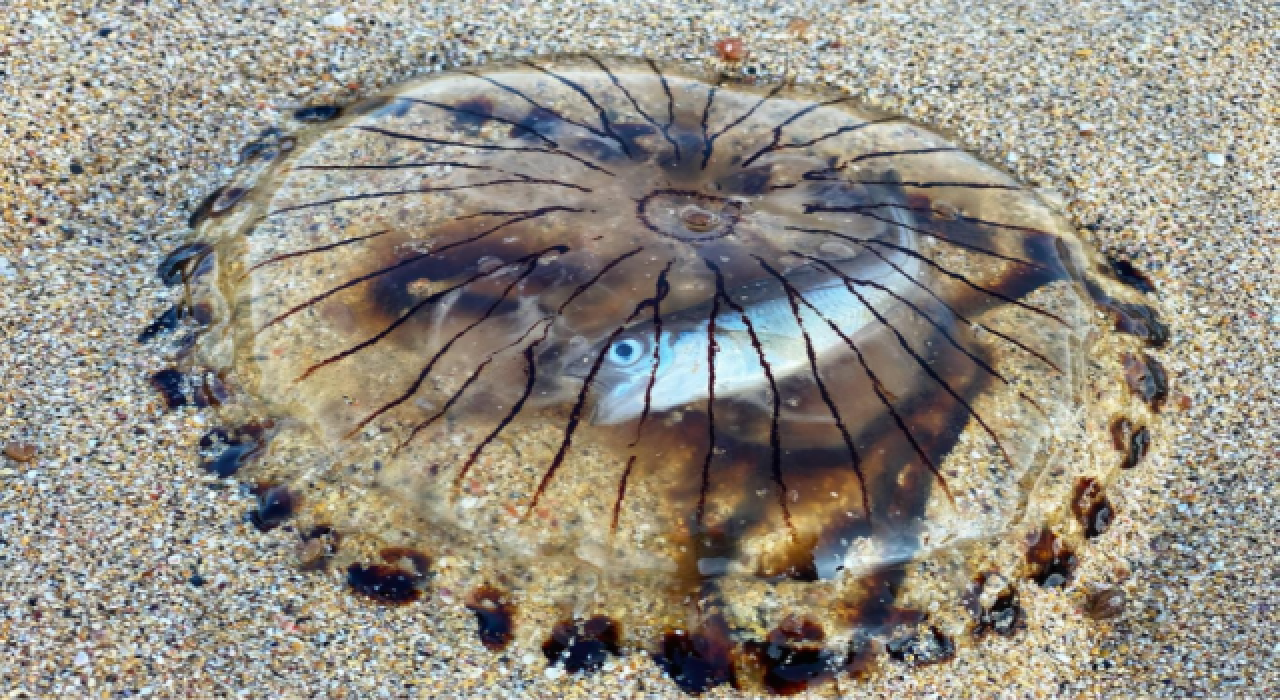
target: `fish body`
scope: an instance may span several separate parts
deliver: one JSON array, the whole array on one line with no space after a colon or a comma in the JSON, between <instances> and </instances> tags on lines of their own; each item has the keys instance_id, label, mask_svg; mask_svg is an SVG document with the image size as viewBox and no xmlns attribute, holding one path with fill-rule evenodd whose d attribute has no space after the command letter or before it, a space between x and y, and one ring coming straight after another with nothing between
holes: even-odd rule
<instances>
[{"instance_id":1,"label":"fish body","mask_svg":"<svg viewBox=\"0 0 1280 700\"><path fill-rule=\"evenodd\" d=\"M919 259L901 249L876 255L859 255L850 264L832 264L843 273L838 275L814 263L786 275L787 287L773 278L728 293L742 311L723 301L683 311L660 323L646 322L626 330L581 360L584 366L569 371L591 380L595 402L591 421L597 424L617 424L639 417L644 411L648 394L648 410L654 414L707 399L741 396L769 388L766 363L775 383L799 373L812 371L809 348L818 361L834 352L852 352L847 345L881 323L876 316L890 314L898 299L912 294L921 265ZM593 378L583 369L601 352L605 353ZM712 325L711 309L719 309Z\"/></svg>"}]
</instances>

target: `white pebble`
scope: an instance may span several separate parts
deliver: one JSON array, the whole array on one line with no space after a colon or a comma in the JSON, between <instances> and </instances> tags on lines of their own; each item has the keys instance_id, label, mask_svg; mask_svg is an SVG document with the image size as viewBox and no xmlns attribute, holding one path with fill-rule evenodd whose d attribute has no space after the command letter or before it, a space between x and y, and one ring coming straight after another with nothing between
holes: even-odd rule
<instances>
[{"instance_id":1,"label":"white pebble","mask_svg":"<svg viewBox=\"0 0 1280 700\"><path fill-rule=\"evenodd\" d=\"M348 26L348 21L343 11L339 10L323 17L321 21L322 25L328 28L335 29L340 29Z\"/></svg>"},{"instance_id":2,"label":"white pebble","mask_svg":"<svg viewBox=\"0 0 1280 700\"><path fill-rule=\"evenodd\" d=\"M78 652L74 658L74 664L77 666L87 666L90 662L90 658L88 654L83 651Z\"/></svg>"},{"instance_id":3,"label":"white pebble","mask_svg":"<svg viewBox=\"0 0 1280 700\"><path fill-rule=\"evenodd\" d=\"M548 679L553 680L557 679L565 675L565 670L557 666L549 666L545 669L544 674Z\"/></svg>"},{"instance_id":4,"label":"white pebble","mask_svg":"<svg viewBox=\"0 0 1280 700\"><path fill-rule=\"evenodd\" d=\"M1225 156L1220 153L1208 153L1206 157L1209 163L1214 166L1219 167L1225 165Z\"/></svg>"}]
</instances>

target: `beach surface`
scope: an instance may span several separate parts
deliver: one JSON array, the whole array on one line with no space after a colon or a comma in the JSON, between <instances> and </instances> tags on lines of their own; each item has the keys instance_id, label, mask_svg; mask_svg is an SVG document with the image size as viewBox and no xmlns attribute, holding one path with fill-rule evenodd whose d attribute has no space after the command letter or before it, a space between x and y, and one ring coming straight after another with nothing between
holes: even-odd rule
<instances>
[{"instance_id":1,"label":"beach surface","mask_svg":"<svg viewBox=\"0 0 1280 700\"><path fill-rule=\"evenodd\" d=\"M1116 483L1117 524L1083 551L1079 584L1027 593L1028 630L965 648L952 662L918 668L887 664L866 681L843 677L809 691L813 697L947 698L1280 697L1280 548L1278 544L1280 261L1277 6L1264 2L798 2L207 2L46 2L7 0L0 22L0 444L0 697L683 697L645 654L630 654L587 676L548 670L538 648L489 652L477 640L474 615L441 591L412 606L383 608L348 593L340 573L305 575L294 566L296 532L260 533L244 520L255 497L200 470L195 445L213 418L191 407L168 412L147 379L166 362L135 337L173 298L156 277L155 265L187 236L186 217L231 171L241 146L299 106L345 103L444 66L564 52L637 55L711 65L718 39L741 38L749 55L727 71L838 86L874 105L930 124L1061 200L1073 223L1099 248L1148 272L1174 340L1157 353L1173 388L1150 459ZM1120 617L1096 622L1080 612L1089 580L1121 587L1128 601ZM735 697L722 685L707 697Z\"/></svg>"}]
</instances>

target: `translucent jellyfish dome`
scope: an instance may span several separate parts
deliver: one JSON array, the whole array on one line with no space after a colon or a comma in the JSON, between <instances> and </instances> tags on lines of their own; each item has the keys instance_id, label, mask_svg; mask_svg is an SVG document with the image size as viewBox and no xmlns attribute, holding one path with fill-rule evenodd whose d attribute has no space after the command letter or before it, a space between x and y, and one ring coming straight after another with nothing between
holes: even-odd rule
<instances>
[{"instance_id":1,"label":"translucent jellyfish dome","mask_svg":"<svg viewBox=\"0 0 1280 700\"><path fill-rule=\"evenodd\" d=\"M194 237L161 265L161 274L185 290L177 312L202 323L181 350L182 373L200 372L194 391L215 406L224 427L203 438L209 469L259 485L258 526L295 528L303 567L344 570L352 588L382 602L410 602L437 588L466 591L486 645L542 647L549 661L577 670L629 649L651 653L680 687L696 693L723 682L786 693L843 670L865 671L879 656L922 663L948 658L964 631L1016 616L1015 579L1064 584L1109 482L1148 438L1143 422L1164 373L1140 348L1168 337L1153 311L1044 199L997 168L914 122L866 108L847 96L785 85L755 85L646 61L573 56L454 70L402 85L347 108L309 108L245 148L237 174L193 215ZM975 604L975 581L998 580L997 594Z\"/></svg>"}]
</instances>

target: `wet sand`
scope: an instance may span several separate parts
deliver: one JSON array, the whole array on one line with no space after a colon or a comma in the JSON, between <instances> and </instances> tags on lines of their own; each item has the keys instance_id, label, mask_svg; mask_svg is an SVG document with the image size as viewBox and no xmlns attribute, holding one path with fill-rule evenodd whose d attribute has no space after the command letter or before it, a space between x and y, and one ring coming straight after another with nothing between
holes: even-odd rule
<instances>
[{"instance_id":1,"label":"wet sand","mask_svg":"<svg viewBox=\"0 0 1280 700\"><path fill-rule=\"evenodd\" d=\"M190 408L167 413L146 379L164 360L133 339L171 298L154 274L155 263L184 238L186 216L229 172L240 146L297 105L342 103L447 63L560 52L637 53L663 59L712 60L716 39L741 36L750 52L744 69L841 86L871 103L933 124L1037 186L1057 191L1074 221L1099 247L1150 272L1175 340L1159 355L1176 391L1150 459L1118 483L1116 526L1084 550L1079 584L1062 591L1027 591L1029 627L1020 637L976 645L949 663L917 669L888 665L867 682L844 678L813 690L815 697L1274 697L1280 694L1275 476L1280 447L1276 429L1277 225L1280 131L1276 126L1276 11L1260 3L1169 2L1125 6L941 2L802 3L784 7L752 3L605 5L550 2L514 10L471 3L252 4L104 3L82 6L12 0L0 21L0 245L0 401L0 496L0 689L9 697L330 697L680 697L680 693L644 655L633 654L586 678L547 672L536 648L491 653L478 643L471 614L440 591L414 607L380 608L345 592L339 574L308 576L292 567L294 534L258 532L243 521L253 497L201 473L193 447L212 417ZM1121 618L1099 623L1082 616L1083 585L1101 579L1124 586L1129 603Z\"/></svg>"}]
</instances>

